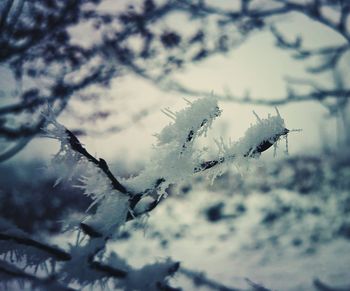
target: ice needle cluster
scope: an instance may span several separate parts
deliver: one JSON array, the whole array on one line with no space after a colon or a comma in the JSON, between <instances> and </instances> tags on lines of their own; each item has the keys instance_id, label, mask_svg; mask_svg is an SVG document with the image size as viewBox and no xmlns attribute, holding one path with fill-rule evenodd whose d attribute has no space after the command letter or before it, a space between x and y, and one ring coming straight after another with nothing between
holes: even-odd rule
<instances>
[{"instance_id":1,"label":"ice needle cluster","mask_svg":"<svg viewBox=\"0 0 350 291\"><path fill-rule=\"evenodd\" d=\"M177 183L192 177L194 169L200 161L201 152L194 149L193 145L196 138L205 135L216 117L220 116L221 112L218 106L217 101L213 98L204 98L191 102L187 101L189 106L175 113L167 109L163 111L172 121L158 134L156 134L157 142L154 148L153 153L143 172L138 176L126 182L128 186L136 192L140 192L145 189L152 189L160 178L162 182L157 189L158 196L166 195L166 190L170 184Z\"/></svg>"},{"instance_id":2,"label":"ice needle cluster","mask_svg":"<svg viewBox=\"0 0 350 291\"><path fill-rule=\"evenodd\" d=\"M126 221L128 213L136 216L146 212L163 197L167 195L167 190L170 185L181 182L190 178L196 173L205 171L211 174L212 178L220 174L227 165L244 160L250 157L255 157L276 143L280 137L286 135L289 131L285 128L285 124L277 109L277 115L264 118L257 117L257 123L249 127L243 137L234 143L224 143L222 139L217 142L218 148L217 158L211 161L204 161L202 157L203 150L197 149L194 145L197 138L206 134L213 122L221 113L216 100L212 98L204 98L188 103L188 107L177 112L167 109L163 111L166 115L170 117L171 121L160 133L156 135L157 139L153 152L143 171L135 177L123 180L118 178L126 189L128 193L121 193L113 187L110 178L94 163L85 156L73 149L66 129L56 121L52 114L47 115L48 125L46 132L47 136L58 139L62 144L59 152L54 159L66 163L73 169L79 163L84 164L85 172L80 181L84 194L90 196L94 201L92 205L97 205L96 213L87 219L89 225L100 232L105 233L117 229ZM141 197L134 206L129 204L135 195Z\"/></svg>"}]
</instances>

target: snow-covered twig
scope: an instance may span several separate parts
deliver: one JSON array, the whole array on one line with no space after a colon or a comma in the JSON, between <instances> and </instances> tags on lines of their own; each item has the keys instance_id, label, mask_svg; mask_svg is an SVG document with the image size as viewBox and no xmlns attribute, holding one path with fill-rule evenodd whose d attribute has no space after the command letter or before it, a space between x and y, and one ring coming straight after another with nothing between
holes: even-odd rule
<instances>
[{"instance_id":1,"label":"snow-covered twig","mask_svg":"<svg viewBox=\"0 0 350 291\"><path fill-rule=\"evenodd\" d=\"M105 263L94 259L104 247L103 239L91 239L88 244L84 246L71 247L70 251L64 251L58 248L42 242L23 236L9 235L0 233L0 239L14 242L8 246L9 251L19 250L21 247L16 244L32 247L32 251L37 251L46 253L46 260L62 261L62 267L55 272L44 278L25 272L9 263L4 259L0 259L0 278L5 275L9 282L13 279L26 281L30 282L36 286L45 286L52 290L57 290L53 288L61 285L60 281L65 283L76 282L83 286L102 280L112 278L117 280L117 284L125 290L177 290L167 285L166 281L168 277L173 275L179 269L179 263L168 260L161 262L144 266L140 269L134 269L119 258L114 255ZM58 290L74 290L63 286Z\"/></svg>"},{"instance_id":2,"label":"snow-covered twig","mask_svg":"<svg viewBox=\"0 0 350 291\"><path fill-rule=\"evenodd\" d=\"M59 248L30 238L7 235L0 233L0 240L4 239L10 241L14 242L21 245L32 247L38 251L46 253L47 257L47 260L64 261L71 261L72 257L71 253L64 251ZM125 278L127 273L123 270L111 267L107 265L100 262L94 261L90 253L87 259L88 263L88 267L96 271L115 278ZM13 250L21 248L15 244L11 244Z\"/></svg>"},{"instance_id":3,"label":"snow-covered twig","mask_svg":"<svg viewBox=\"0 0 350 291\"><path fill-rule=\"evenodd\" d=\"M195 150L193 146L194 140L207 132L213 122L221 113L216 100L212 98L203 98L189 104L187 108L175 113L168 109L164 112L174 121L162 130L157 136L158 140L154 154L144 170L136 177L123 181L123 185L111 172L105 160L93 157L82 145L78 138L70 131L60 124L49 114L47 121L55 127L47 132L61 141L61 152L74 152L70 155L78 161L82 157L105 175L103 179L98 178L99 173L93 170L91 176L83 179L83 188L86 194L91 196L99 206L94 218L89 219L81 223L81 228L92 237L110 236L112 231L122 224L154 209L167 194L166 190L170 185L189 179L193 174L210 170L224 164L228 164L238 159L256 157L276 143L281 136L285 136L289 133L280 114L276 108L277 115L266 118L261 118L255 113L259 123L250 127L242 138L236 143L227 145L222 141L218 144L220 157L205 162L201 158L201 151ZM113 224L111 213L115 213L115 221L119 216L119 222ZM112 184L111 190L105 183L105 178ZM221 171L219 167L218 170L212 171L214 176ZM123 213L127 209L125 216L117 213ZM118 193L125 195L123 199ZM106 219L111 221L106 224ZM115 194L110 194L115 190ZM74 156L78 154L78 158Z\"/></svg>"},{"instance_id":4,"label":"snow-covered twig","mask_svg":"<svg viewBox=\"0 0 350 291\"><path fill-rule=\"evenodd\" d=\"M70 130L66 129L66 133L68 137L68 140L71 146L72 150L78 152L82 155L89 161L96 165L96 167L102 170L111 182L113 186L114 189L122 193L127 194L128 194L128 192L126 188L122 185L112 173L109 169L109 168L105 160L101 158L98 160L89 153L82 145L78 139Z\"/></svg>"},{"instance_id":5,"label":"snow-covered twig","mask_svg":"<svg viewBox=\"0 0 350 291\"><path fill-rule=\"evenodd\" d=\"M197 173L212 170L214 178L221 170L219 166L241 160L245 158L257 157L276 143L282 136L286 136L290 131L285 127L284 121L276 108L277 115L266 118L262 118L258 117L258 123L250 127L246 132L243 138L235 143L226 145L223 141L218 142L219 152L219 157L215 159L207 161L201 160L200 153L197 155L190 142L188 146L184 146L188 141L192 142L193 137L202 134L204 130L197 134L197 131L202 130L202 126L208 124L202 122L207 120L210 125L216 117L220 115L220 110L215 100L209 99L211 103L207 108L208 99L204 98L193 103L189 109L185 109L176 114L172 113L171 117L174 122L163 129L161 133L158 137L160 141L156 149L153 161L141 174L130 181L126 181L134 191L139 191L138 195L134 196L132 205L138 205L141 200L150 193L155 196L153 200L149 200L149 207L143 206L141 211L134 212L134 217L127 217L131 219L154 209L162 200L167 195L164 195L165 189L171 184L185 180ZM181 129L182 129L190 134L182 134ZM158 173L162 173L161 178Z\"/></svg>"},{"instance_id":6,"label":"snow-covered twig","mask_svg":"<svg viewBox=\"0 0 350 291\"><path fill-rule=\"evenodd\" d=\"M21 269L15 266L4 261L0 260L0 277L3 284L7 281L8 282L15 280L19 283L18 280L25 281L29 281L32 286L33 290L37 288L41 288L39 290L74 291L76 290L60 284L54 276L49 277L44 279L31 274L25 272Z\"/></svg>"},{"instance_id":7,"label":"snow-covered twig","mask_svg":"<svg viewBox=\"0 0 350 291\"><path fill-rule=\"evenodd\" d=\"M225 144L222 138L218 143L217 159L206 160L201 157L204 150L197 150L194 146L194 141L199 137L206 134L212 123L221 113L216 100L212 98L205 98L189 103L189 107L175 113L168 109L164 111L171 118L173 122L166 126L157 136L158 142L155 146L154 153L144 169L138 176L120 181L113 175L104 159L97 159L88 152L76 136L57 121L50 112L47 116L48 125L46 129L47 136L57 139L61 142L61 149L55 158L57 162L68 163L71 167L70 171L74 172L78 164L83 164L86 171L81 180L84 194L89 195L94 201L88 210L95 206L95 212L81 222L80 227L89 237L84 245L79 245L70 248L69 252L61 254L66 256L66 260L58 274L63 282L69 283L74 282L82 286L110 278L117 278L119 286L127 290L175 290L167 284L167 278L176 272L180 264L169 261L148 265L138 270L134 270L125 262L114 254L114 260L107 259L107 263L101 261L107 241L111 238L126 221L131 220L151 211L167 196L166 190L169 186L186 180L200 172L208 172L215 176L222 172L222 166L236 161L240 162L244 159L258 156L277 142L281 136L286 136L290 131L285 128L284 121L276 108L277 115L266 118L261 118L255 114L258 120L257 124L251 126L242 138L235 143ZM202 283L212 288L223 290L236 290L207 279L202 278ZM29 240L24 241L39 249L53 251L42 244ZM199 278L198 274L188 271L184 271L189 276Z\"/></svg>"},{"instance_id":8,"label":"snow-covered twig","mask_svg":"<svg viewBox=\"0 0 350 291\"><path fill-rule=\"evenodd\" d=\"M71 259L71 258L70 254L66 252L55 246L51 246L47 244L38 241L26 236L17 234L5 233L1 233L0 231L0 241L6 241L11 242L11 244L15 243L18 244L32 247L37 249L45 253L47 253L48 256L53 258L57 261L67 261Z\"/></svg>"}]
</instances>

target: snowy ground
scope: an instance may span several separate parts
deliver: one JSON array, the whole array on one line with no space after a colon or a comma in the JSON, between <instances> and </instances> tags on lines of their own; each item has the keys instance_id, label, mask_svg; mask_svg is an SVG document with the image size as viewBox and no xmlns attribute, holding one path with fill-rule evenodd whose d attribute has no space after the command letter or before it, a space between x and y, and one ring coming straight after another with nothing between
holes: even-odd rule
<instances>
[{"instance_id":1,"label":"snowy ground","mask_svg":"<svg viewBox=\"0 0 350 291\"><path fill-rule=\"evenodd\" d=\"M316 277L335 287L350 286L350 165L345 157L326 158L296 157L264 165L252 166L241 175L233 172L223 176L211 185L202 177L198 177L192 185L183 185L174 190L171 196L155 209L145 223L139 222L127 226L122 234L124 238L109 247L137 267L155 260L168 257L180 261L183 268L204 272L208 278L230 287L248 288L247 278L272 290L314 290L313 281ZM173 286L181 286L186 290L209 290L195 285L181 273L172 280Z\"/></svg>"},{"instance_id":2,"label":"snowy ground","mask_svg":"<svg viewBox=\"0 0 350 291\"><path fill-rule=\"evenodd\" d=\"M212 185L202 176L195 177L192 183L180 185L172 190L170 195L145 219L127 223L120 235L120 239L109 244L109 248L125 259L128 263L137 267L169 257L182 263L180 270L171 282L172 286L178 286L186 290L211 290L208 285L217 283L233 288L249 289L247 278L272 290L322 290L314 287L313 280L317 278L334 287L341 287L344 291L350 284L350 157L345 155L326 155L321 158L308 156L294 156L278 160L269 161L253 160L248 169L240 168L240 173L235 169L216 179ZM52 217L45 213L14 213L18 225L26 227L25 221L29 221L33 229L46 229L53 232L58 226L52 222L58 218L54 215L57 209L85 210L89 202L77 200L83 197L77 188L72 188L68 185L63 185L52 188L55 179L36 181L37 185L30 180L30 173L24 169L24 173L16 171L18 178L9 170L1 178L5 181L11 178L21 181L27 180L28 185L13 185L15 190L3 188L2 196L14 199L10 204L26 205L25 210L30 211L30 202L41 203L39 208L51 213ZM61 241L66 241L68 233L55 237L51 236L52 242L64 247ZM193 281L193 276L186 276L190 271L202 272L206 275ZM210 280L205 285L199 286L194 283L203 283L204 277ZM6 208L1 207L1 212L6 215ZM34 165L27 165L32 169Z\"/></svg>"}]
</instances>

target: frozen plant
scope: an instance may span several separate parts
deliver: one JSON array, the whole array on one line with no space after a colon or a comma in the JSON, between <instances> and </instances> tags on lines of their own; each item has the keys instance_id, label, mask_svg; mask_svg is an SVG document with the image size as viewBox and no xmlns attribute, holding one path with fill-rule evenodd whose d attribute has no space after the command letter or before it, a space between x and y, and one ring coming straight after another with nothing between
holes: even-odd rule
<instances>
[{"instance_id":1,"label":"frozen plant","mask_svg":"<svg viewBox=\"0 0 350 291\"><path fill-rule=\"evenodd\" d=\"M116 288L128 290L174 290L168 284L168 279L179 269L179 263L168 260L145 266L136 271L114 253L105 258L105 248L108 240L113 239L125 223L150 212L166 197L169 186L186 180L202 172L209 173L213 178L230 164L258 156L277 142L282 136L286 136L289 132L280 114L262 119L257 116L257 123L249 128L241 139L234 143L225 144L222 140L217 143L218 147L217 158L208 161L203 158L204 149L196 149L195 142L198 137L205 136L214 121L221 113L216 100L212 98L204 98L188 103L188 107L175 113L168 109L163 112L170 117L171 121L157 136L157 140L152 155L144 168L138 176L127 179L120 179L111 172L106 161L92 156L84 147L75 135L56 120L54 112L50 109L45 115L47 122L45 129L45 136L56 139L60 142L60 149L53 159L55 165L63 163L67 169L62 178L70 179L79 167L85 170L81 177L78 187L93 200L92 205L88 208L86 217L76 226L87 235L67 250L41 243L20 232L0 221L0 231L0 254L19 254L19 259L26 261L29 266L40 265L46 267L48 275L46 279L38 278L21 271L12 269L8 271L26 278L35 285L69 289L74 284L80 286L108 285L111 280ZM4 258L0 268L9 268L9 262ZM50 269L46 264L47 260L53 264ZM15 242L14 244L5 243L8 241Z\"/></svg>"}]
</instances>

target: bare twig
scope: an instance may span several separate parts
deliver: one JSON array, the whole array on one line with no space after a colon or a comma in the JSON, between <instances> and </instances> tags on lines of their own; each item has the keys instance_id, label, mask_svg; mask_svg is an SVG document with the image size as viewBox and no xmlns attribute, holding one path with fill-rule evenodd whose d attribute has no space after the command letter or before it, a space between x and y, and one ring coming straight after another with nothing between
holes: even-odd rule
<instances>
[{"instance_id":1,"label":"bare twig","mask_svg":"<svg viewBox=\"0 0 350 291\"><path fill-rule=\"evenodd\" d=\"M55 246L51 246L33 239L22 235L9 234L5 233L0 233L0 240L8 241L12 241L18 244L20 244L28 246L33 247L46 253L50 256L54 258L58 261L68 261L71 259L71 255L68 253Z\"/></svg>"},{"instance_id":2,"label":"bare twig","mask_svg":"<svg viewBox=\"0 0 350 291\"><path fill-rule=\"evenodd\" d=\"M283 105L291 103L311 101L324 101L330 99L339 98L343 98L350 99L350 89L326 89L318 91L312 91L308 93L304 94L299 94L293 91L289 91L287 96L279 98L255 97L256 98L246 97L242 97L227 93L227 94L210 93L210 92L193 89L171 80L171 81L168 80L161 85L164 90L176 92L190 96L201 96L206 97L213 96L223 101L229 101L237 103L246 104L266 105L271 106L276 106Z\"/></svg>"},{"instance_id":3,"label":"bare twig","mask_svg":"<svg viewBox=\"0 0 350 291\"><path fill-rule=\"evenodd\" d=\"M25 147L31 140L31 138L25 137L27 138L23 138L17 142L14 146L1 153L0 154L0 163L9 159L15 155Z\"/></svg>"},{"instance_id":4,"label":"bare twig","mask_svg":"<svg viewBox=\"0 0 350 291\"><path fill-rule=\"evenodd\" d=\"M271 291L271 290L261 285L254 282L247 278L246 279L247 283L254 289L251 291Z\"/></svg>"}]
</instances>

